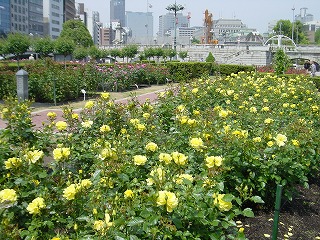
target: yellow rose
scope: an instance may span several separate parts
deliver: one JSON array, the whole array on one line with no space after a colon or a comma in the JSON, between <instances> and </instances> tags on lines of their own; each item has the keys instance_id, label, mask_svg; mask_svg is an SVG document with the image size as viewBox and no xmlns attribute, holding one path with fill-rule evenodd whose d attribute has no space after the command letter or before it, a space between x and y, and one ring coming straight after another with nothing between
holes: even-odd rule
<instances>
[{"instance_id":1,"label":"yellow rose","mask_svg":"<svg viewBox=\"0 0 320 240\"><path fill-rule=\"evenodd\" d=\"M146 163L147 159L145 156L139 155L135 155L133 158L134 164L137 165L144 165Z\"/></svg>"},{"instance_id":2,"label":"yellow rose","mask_svg":"<svg viewBox=\"0 0 320 240\"><path fill-rule=\"evenodd\" d=\"M157 205L160 206L165 205L166 203L166 191L160 191L158 192Z\"/></svg>"},{"instance_id":3,"label":"yellow rose","mask_svg":"<svg viewBox=\"0 0 320 240\"><path fill-rule=\"evenodd\" d=\"M47 115L48 118L52 118L53 119L57 117L57 114L54 112L48 112Z\"/></svg>"},{"instance_id":4,"label":"yellow rose","mask_svg":"<svg viewBox=\"0 0 320 240\"><path fill-rule=\"evenodd\" d=\"M57 148L53 150L53 158L58 161L65 159L67 159L69 157L70 153L70 148Z\"/></svg>"},{"instance_id":5,"label":"yellow rose","mask_svg":"<svg viewBox=\"0 0 320 240\"><path fill-rule=\"evenodd\" d=\"M105 100L109 100L110 96L110 94L106 92L102 92L104 93L101 93L101 98Z\"/></svg>"},{"instance_id":6,"label":"yellow rose","mask_svg":"<svg viewBox=\"0 0 320 240\"><path fill-rule=\"evenodd\" d=\"M181 165L185 165L187 162L188 157L181 153L177 152L174 152L171 154L173 159L176 164Z\"/></svg>"},{"instance_id":7,"label":"yellow rose","mask_svg":"<svg viewBox=\"0 0 320 240\"><path fill-rule=\"evenodd\" d=\"M176 208L178 204L178 199L174 193L170 192L166 192L167 200L166 202L167 206L167 212L172 212L174 208Z\"/></svg>"},{"instance_id":8,"label":"yellow rose","mask_svg":"<svg viewBox=\"0 0 320 240\"><path fill-rule=\"evenodd\" d=\"M106 125L102 125L100 128L100 132L104 133L105 132L110 132L111 130L110 126Z\"/></svg>"},{"instance_id":9,"label":"yellow rose","mask_svg":"<svg viewBox=\"0 0 320 240\"><path fill-rule=\"evenodd\" d=\"M101 220L97 220L96 222L95 220L93 225L95 226L93 226L94 230L98 231L102 231L104 229L105 223L105 222Z\"/></svg>"},{"instance_id":10,"label":"yellow rose","mask_svg":"<svg viewBox=\"0 0 320 240\"><path fill-rule=\"evenodd\" d=\"M60 131L66 130L67 128L67 123L63 121L58 121L56 124L56 128Z\"/></svg>"},{"instance_id":11,"label":"yellow rose","mask_svg":"<svg viewBox=\"0 0 320 240\"><path fill-rule=\"evenodd\" d=\"M220 110L219 112L219 116L224 118L228 116L228 111L224 110Z\"/></svg>"},{"instance_id":12,"label":"yellow rose","mask_svg":"<svg viewBox=\"0 0 320 240\"><path fill-rule=\"evenodd\" d=\"M128 189L124 192L124 197L127 198L133 198L134 194L132 190Z\"/></svg>"},{"instance_id":13,"label":"yellow rose","mask_svg":"<svg viewBox=\"0 0 320 240\"><path fill-rule=\"evenodd\" d=\"M17 195L15 190L11 189L4 189L0 191L0 203L5 203L9 202L10 203L15 203L13 202L17 201Z\"/></svg>"},{"instance_id":14,"label":"yellow rose","mask_svg":"<svg viewBox=\"0 0 320 240\"><path fill-rule=\"evenodd\" d=\"M15 168L20 166L22 162L23 161L19 158L13 157L11 158L10 158L6 161L4 162L5 166L6 169L10 169L15 167Z\"/></svg>"},{"instance_id":15,"label":"yellow rose","mask_svg":"<svg viewBox=\"0 0 320 240\"><path fill-rule=\"evenodd\" d=\"M269 124L273 122L274 120L270 118L268 118L264 120L265 125L266 124Z\"/></svg>"},{"instance_id":16,"label":"yellow rose","mask_svg":"<svg viewBox=\"0 0 320 240\"><path fill-rule=\"evenodd\" d=\"M153 152L155 152L158 148L157 144L153 142L149 142L145 147L146 150Z\"/></svg>"},{"instance_id":17,"label":"yellow rose","mask_svg":"<svg viewBox=\"0 0 320 240\"><path fill-rule=\"evenodd\" d=\"M197 150L200 150L204 147L203 142L201 138L192 138L191 140L190 138L189 144L191 147Z\"/></svg>"},{"instance_id":18,"label":"yellow rose","mask_svg":"<svg viewBox=\"0 0 320 240\"><path fill-rule=\"evenodd\" d=\"M183 184L183 179L186 179L192 182L193 182L193 178L192 175L188 174L181 174L177 177L176 182L178 184Z\"/></svg>"},{"instance_id":19,"label":"yellow rose","mask_svg":"<svg viewBox=\"0 0 320 240\"><path fill-rule=\"evenodd\" d=\"M276 138L273 139L275 139L277 144L279 147L284 146L286 141L287 141L287 137L285 135L281 134L277 134Z\"/></svg>"},{"instance_id":20,"label":"yellow rose","mask_svg":"<svg viewBox=\"0 0 320 240\"><path fill-rule=\"evenodd\" d=\"M74 199L77 192L77 189L75 184L71 184L71 185L64 189L63 193L63 197L67 199L68 200L72 200Z\"/></svg>"},{"instance_id":21,"label":"yellow rose","mask_svg":"<svg viewBox=\"0 0 320 240\"><path fill-rule=\"evenodd\" d=\"M31 214L39 214L41 209L45 208L46 206L44 202L44 199L40 197L35 198L32 202L28 204L27 211Z\"/></svg>"},{"instance_id":22,"label":"yellow rose","mask_svg":"<svg viewBox=\"0 0 320 240\"><path fill-rule=\"evenodd\" d=\"M92 109L94 105L94 102L93 101L90 101L86 102L86 103L84 108L87 109Z\"/></svg>"},{"instance_id":23,"label":"yellow rose","mask_svg":"<svg viewBox=\"0 0 320 240\"><path fill-rule=\"evenodd\" d=\"M85 128L91 128L92 124L93 126L93 121L89 120L85 120L87 121L81 122L82 127Z\"/></svg>"},{"instance_id":24,"label":"yellow rose","mask_svg":"<svg viewBox=\"0 0 320 240\"><path fill-rule=\"evenodd\" d=\"M146 128L144 124L137 124L136 127L139 131L144 131Z\"/></svg>"},{"instance_id":25,"label":"yellow rose","mask_svg":"<svg viewBox=\"0 0 320 240\"><path fill-rule=\"evenodd\" d=\"M38 150L34 150L32 151L28 151L26 155L24 156L29 163L35 163L44 156L44 155L43 151Z\"/></svg>"},{"instance_id":26,"label":"yellow rose","mask_svg":"<svg viewBox=\"0 0 320 240\"><path fill-rule=\"evenodd\" d=\"M212 167L216 166L218 167L222 165L222 161L225 160L220 156L208 156L208 158L207 156L205 160L206 162L206 166L209 168L214 168Z\"/></svg>"},{"instance_id":27,"label":"yellow rose","mask_svg":"<svg viewBox=\"0 0 320 240\"><path fill-rule=\"evenodd\" d=\"M83 179L82 181L81 179L80 186L84 188L89 188L92 184L92 183L90 179Z\"/></svg>"},{"instance_id":28,"label":"yellow rose","mask_svg":"<svg viewBox=\"0 0 320 240\"><path fill-rule=\"evenodd\" d=\"M150 118L150 114L148 113L144 113L143 116L143 118L148 119Z\"/></svg>"},{"instance_id":29,"label":"yellow rose","mask_svg":"<svg viewBox=\"0 0 320 240\"><path fill-rule=\"evenodd\" d=\"M161 162L165 162L165 164L167 164L171 163L172 159L171 155L166 153L160 153L159 157L159 161Z\"/></svg>"},{"instance_id":30,"label":"yellow rose","mask_svg":"<svg viewBox=\"0 0 320 240\"><path fill-rule=\"evenodd\" d=\"M227 201L223 200L223 196L224 198L225 194L217 194L219 195L214 194L213 197L215 198L214 200L214 204L218 205L219 209L222 211L229 211L232 207L232 203Z\"/></svg>"}]
</instances>

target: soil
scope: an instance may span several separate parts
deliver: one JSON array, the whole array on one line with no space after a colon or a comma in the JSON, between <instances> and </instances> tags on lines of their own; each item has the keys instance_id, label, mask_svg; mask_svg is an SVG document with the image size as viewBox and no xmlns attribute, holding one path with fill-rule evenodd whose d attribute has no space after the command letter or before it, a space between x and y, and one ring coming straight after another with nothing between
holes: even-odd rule
<instances>
[{"instance_id":1,"label":"soil","mask_svg":"<svg viewBox=\"0 0 320 240\"><path fill-rule=\"evenodd\" d=\"M282 203L280 211L278 229L277 239L304 240L320 240L320 176L310 181L309 190L302 187L297 187L299 194L294 197L292 201L287 201ZM245 235L249 240L272 239L274 211L260 211L255 213L255 217L246 219L242 221L244 229Z\"/></svg>"}]
</instances>

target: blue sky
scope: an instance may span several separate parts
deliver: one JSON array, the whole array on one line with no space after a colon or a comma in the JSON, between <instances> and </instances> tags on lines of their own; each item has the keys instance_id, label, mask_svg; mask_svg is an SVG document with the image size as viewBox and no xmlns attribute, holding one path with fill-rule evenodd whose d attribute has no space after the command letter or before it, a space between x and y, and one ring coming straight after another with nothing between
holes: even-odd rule
<instances>
[{"instance_id":1,"label":"blue sky","mask_svg":"<svg viewBox=\"0 0 320 240\"><path fill-rule=\"evenodd\" d=\"M203 26L204 11L207 9L213 14L213 19L224 18L234 18L241 19L244 24L251 28L255 28L260 32L267 32L268 22L273 20L286 19L292 21L294 12L295 15L300 13L300 8L308 7L307 12L315 16L315 20L320 20L320 0L222 0L176 0L177 4L182 4L185 8L183 12L186 16L190 11L191 15L191 26ZM153 5L148 10L153 13L154 19L154 32L156 32L158 28L158 16L167 13L166 7L174 2L174 0L126 0L126 10L128 11L147 12L147 3ZM78 2L82 2L89 11L99 11L100 13L101 22L105 23L109 23L109 0L75 0ZM294 6L295 11L291 10Z\"/></svg>"}]
</instances>

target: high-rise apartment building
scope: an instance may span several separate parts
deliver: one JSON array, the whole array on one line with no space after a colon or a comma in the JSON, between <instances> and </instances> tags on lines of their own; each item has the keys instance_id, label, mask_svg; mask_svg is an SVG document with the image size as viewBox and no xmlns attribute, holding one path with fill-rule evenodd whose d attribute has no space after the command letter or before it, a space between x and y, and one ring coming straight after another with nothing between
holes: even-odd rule
<instances>
[{"instance_id":1,"label":"high-rise apartment building","mask_svg":"<svg viewBox=\"0 0 320 240\"><path fill-rule=\"evenodd\" d=\"M11 12L11 32L18 32L26 34L29 34L28 17L28 1L26 0L11 0L10 2L11 6L9 11L9 9L5 10ZM2 9L1 14L3 11Z\"/></svg>"},{"instance_id":2,"label":"high-rise apartment building","mask_svg":"<svg viewBox=\"0 0 320 240\"><path fill-rule=\"evenodd\" d=\"M29 0L28 10L29 10L28 14L29 34L33 36L43 36L44 34L43 12L43 0Z\"/></svg>"},{"instance_id":3,"label":"high-rise apartment building","mask_svg":"<svg viewBox=\"0 0 320 240\"><path fill-rule=\"evenodd\" d=\"M119 22L121 27L125 27L125 0L110 0L110 23L115 22Z\"/></svg>"},{"instance_id":4,"label":"high-rise apartment building","mask_svg":"<svg viewBox=\"0 0 320 240\"><path fill-rule=\"evenodd\" d=\"M75 0L63 0L63 4L64 10L63 8L64 18L64 22L70 20L74 19L75 17L76 11L75 4Z\"/></svg>"},{"instance_id":5,"label":"high-rise apartment building","mask_svg":"<svg viewBox=\"0 0 320 240\"><path fill-rule=\"evenodd\" d=\"M175 28L175 21L177 25L176 24L177 29L181 27L189 27L189 21L188 16L185 16L181 13L177 13L176 18L175 20L175 16L174 13L166 13L168 14L159 16L159 31L158 35L161 36L166 36L168 33L173 32L175 31L173 31Z\"/></svg>"},{"instance_id":6,"label":"high-rise apartment building","mask_svg":"<svg viewBox=\"0 0 320 240\"><path fill-rule=\"evenodd\" d=\"M0 37L7 35L10 31L11 29L11 25L10 8L10 0L0 0Z\"/></svg>"},{"instance_id":7,"label":"high-rise apartment building","mask_svg":"<svg viewBox=\"0 0 320 240\"><path fill-rule=\"evenodd\" d=\"M145 44L149 44L152 43L153 39L153 16L151 12L135 12L127 11L126 14L126 27L130 29L130 42L137 43Z\"/></svg>"},{"instance_id":8,"label":"high-rise apartment building","mask_svg":"<svg viewBox=\"0 0 320 240\"><path fill-rule=\"evenodd\" d=\"M53 39L54 39L58 38L62 30L62 26L64 21L63 11L64 9L63 0L43 0L43 9L44 29L44 33L49 36Z\"/></svg>"}]
</instances>

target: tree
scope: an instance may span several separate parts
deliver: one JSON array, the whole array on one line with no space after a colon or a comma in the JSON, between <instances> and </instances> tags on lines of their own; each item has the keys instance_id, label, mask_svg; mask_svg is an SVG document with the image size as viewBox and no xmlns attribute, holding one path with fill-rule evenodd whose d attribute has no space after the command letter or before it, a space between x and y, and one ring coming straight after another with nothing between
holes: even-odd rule
<instances>
[{"instance_id":1,"label":"tree","mask_svg":"<svg viewBox=\"0 0 320 240\"><path fill-rule=\"evenodd\" d=\"M20 56L28 50L30 46L30 40L29 36L21 34L22 33L10 33L7 38L6 43L4 46L4 53L12 54L16 57L17 57L18 64L18 68L20 68L19 65Z\"/></svg>"},{"instance_id":2,"label":"tree","mask_svg":"<svg viewBox=\"0 0 320 240\"><path fill-rule=\"evenodd\" d=\"M75 49L72 54L74 59L78 60L82 60L86 58L88 56L88 52L87 48L83 47L79 47L75 48Z\"/></svg>"},{"instance_id":3,"label":"tree","mask_svg":"<svg viewBox=\"0 0 320 240\"><path fill-rule=\"evenodd\" d=\"M280 35L280 34L290 38L292 38L292 29L293 25L291 21L290 23L290 20L279 20L276 25L273 29L276 33ZM300 43L305 44L309 43L308 42L307 36L303 30L303 25L300 21L296 21L294 24L294 34L293 39L296 44Z\"/></svg>"},{"instance_id":4,"label":"tree","mask_svg":"<svg viewBox=\"0 0 320 240\"><path fill-rule=\"evenodd\" d=\"M290 67L291 63L290 59L289 58L286 54L283 49L278 49L276 53L275 54L273 61L273 64L275 72L277 75L284 74L286 70Z\"/></svg>"},{"instance_id":5,"label":"tree","mask_svg":"<svg viewBox=\"0 0 320 240\"><path fill-rule=\"evenodd\" d=\"M115 49L111 49L110 52L110 56L114 58L116 60L117 57L121 56L121 50L117 49L119 48L113 48Z\"/></svg>"},{"instance_id":6,"label":"tree","mask_svg":"<svg viewBox=\"0 0 320 240\"><path fill-rule=\"evenodd\" d=\"M154 48L154 56L158 57L157 58L158 63L160 58L162 55L163 57L163 52L164 52L162 48L158 47L159 48Z\"/></svg>"},{"instance_id":7,"label":"tree","mask_svg":"<svg viewBox=\"0 0 320 240\"><path fill-rule=\"evenodd\" d=\"M172 58L174 58L177 54L177 52L173 49L168 49L166 50L166 54L169 58L171 62Z\"/></svg>"},{"instance_id":8,"label":"tree","mask_svg":"<svg viewBox=\"0 0 320 240\"><path fill-rule=\"evenodd\" d=\"M320 44L320 28L318 28L315 33L315 42L316 44Z\"/></svg>"},{"instance_id":9,"label":"tree","mask_svg":"<svg viewBox=\"0 0 320 240\"><path fill-rule=\"evenodd\" d=\"M92 38L88 30L84 24L81 20L68 20L63 24L63 28L61 32L60 37L72 39L77 46L89 47L93 45L94 45Z\"/></svg>"},{"instance_id":10,"label":"tree","mask_svg":"<svg viewBox=\"0 0 320 240\"><path fill-rule=\"evenodd\" d=\"M185 57L186 59L188 55L188 52L186 51L180 51L178 55L179 55L179 56L184 62Z\"/></svg>"},{"instance_id":11,"label":"tree","mask_svg":"<svg viewBox=\"0 0 320 240\"><path fill-rule=\"evenodd\" d=\"M64 56L64 61L65 67L66 69L66 56L70 55L74 52L75 48L75 44L73 40L65 37L60 37L56 40L55 41L55 52Z\"/></svg>"},{"instance_id":12,"label":"tree","mask_svg":"<svg viewBox=\"0 0 320 240\"><path fill-rule=\"evenodd\" d=\"M210 51L205 61L207 62L211 62L211 63L215 62L215 59L211 52Z\"/></svg>"},{"instance_id":13,"label":"tree","mask_svg":"<svg viewBox=\"0 0 320 240\"><path fill-rule=\"evenodd\" d=\"M88 53L89 55L93 60L100 59L102 55L102 53L96 46L92 46L88 49Z\"/></svg>"},{"instance_id":14,"label":"tree","mask_svg":"<svg viewBox=\"0 0 320 240\"><path fill-rule=\"evenodd\" d=\"M131 59L135 57L138 52L138 46L136 45L129 45L125 46L122 50L125 56L126 58L127 56L127 63L129 58L130 59Z\"/></svg>"},{"instance_id":15,"label":"tree","mask_svg":"<svg viewBox=\"0 0 320 240\"><path fill-rule=\"evenodd\" d=\"M33 43L33 47L35 52L40 54L40 57L45 56L43 57L47 57L49 54L54 52L54 43L49 36L44 38L37 38Z\"/></svg>"}]
</instances>

